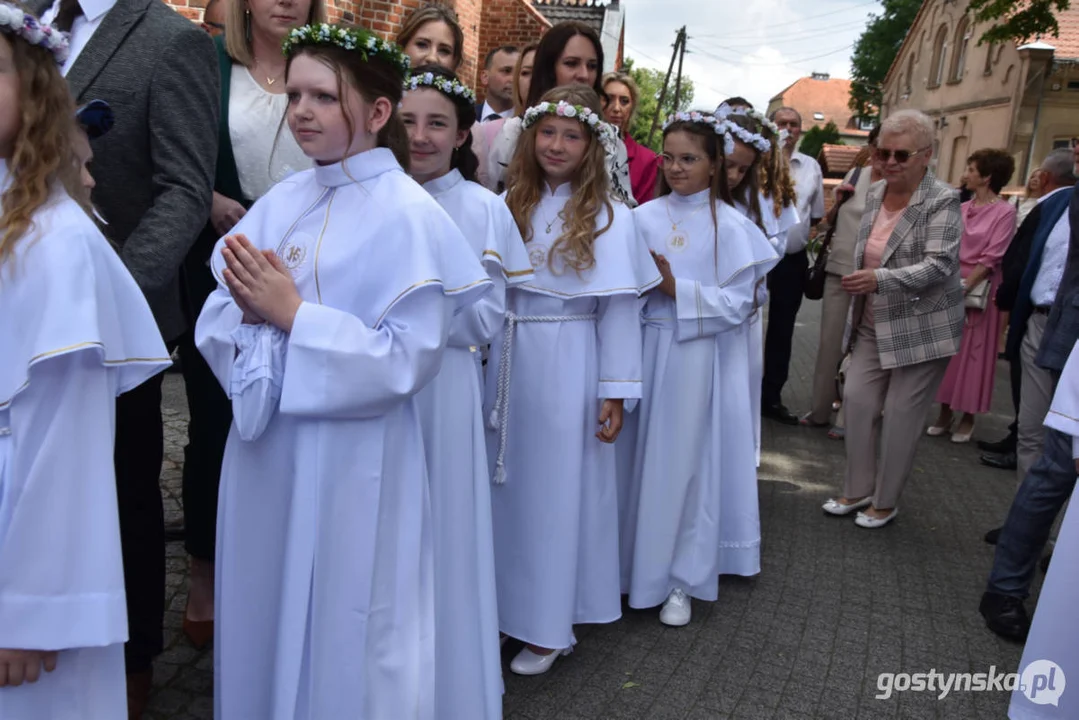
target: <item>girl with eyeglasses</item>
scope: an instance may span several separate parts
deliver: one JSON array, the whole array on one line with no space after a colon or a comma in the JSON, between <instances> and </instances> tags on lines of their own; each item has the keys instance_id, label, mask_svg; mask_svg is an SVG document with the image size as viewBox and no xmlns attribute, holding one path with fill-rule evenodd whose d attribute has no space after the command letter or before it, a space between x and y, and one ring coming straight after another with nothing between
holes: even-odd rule
<instances>
[{"instance_id":1,"label":"girl with eyeglasses","mask_svg":"<svg viewBox=\"0 0 1079 720\"><path fill-rule=\"evenodd\" d=\"M756 528L755 541L759 545L756 468L752 425L748 322L756 307L756 287L780 258L761 230L732 207L725 159L735 148L734 130L726 122L709 115L679 113L665 125L659 197L634 211L639 229L664 279L644 303L644 384L632 477L623 483L622 550L623 589L628 591L630 607L649 608L662 604L660 622L679 627L691 621L691 598L713 602L718 597L718 576L724 572L759 573L759 547L727 541L726 522L742 528L746 521ZM725 557L725 549L740 545L750 559Z\"/></svg>"}]
</instances>

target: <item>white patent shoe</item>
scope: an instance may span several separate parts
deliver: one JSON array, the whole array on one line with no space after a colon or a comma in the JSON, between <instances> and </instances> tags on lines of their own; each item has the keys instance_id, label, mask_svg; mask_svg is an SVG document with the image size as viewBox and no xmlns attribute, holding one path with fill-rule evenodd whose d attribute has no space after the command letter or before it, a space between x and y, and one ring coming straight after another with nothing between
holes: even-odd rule
<instances>
[{"instance_id":1,"label":"white patent shoe","mask_svg":"<svg viewBox=\"0 0 1079 720\"><path fill-rule=\"evenodd\" d=\"M675 627L687 626L691 619L691 600L683 590L677 588L670 593L660 612L660 620L665 625Z\"/></svg>"},{"instance_id":2,"label":"white patent shoe","mask_svg":"<svg viewBox=\"0 0 1079 720\"><path fill-rule=\"evenodd\" d=\"M835 516L845 516L851 513L865 508L870 506L872 502L872 497L868 496L860 500L848 504L841 503L835 499L830 499L822 505L822 510L826 513Z\"/></svg>"},{"instance_id":3,"label":"white patent shoe","mask_svg":"<svg viewBox=\"0 0 1079 720\"><path fill-rule=\"evenodd\" d=\"M895 519L897 515L897 508L893 508L891 512L887 515L882 517L877 517L869 515L863 512L859 512L855 520L856 525L863 528L870 529L877 529L885 526Z\"/></svg>"},{"instance_id":4,"label":"white patent shoe","mask_svg":"<svg viewBox=\"0 0 1079 720\"><path fill-rule=\"evenodd\" d=\"M571 652L571 648L560 650L554 650L545 656L533 652L526 645L511 662L510 668L515 674L527 676L544 674L551 668L558 656L567 655Z\"/></svg>"}]
</instances>

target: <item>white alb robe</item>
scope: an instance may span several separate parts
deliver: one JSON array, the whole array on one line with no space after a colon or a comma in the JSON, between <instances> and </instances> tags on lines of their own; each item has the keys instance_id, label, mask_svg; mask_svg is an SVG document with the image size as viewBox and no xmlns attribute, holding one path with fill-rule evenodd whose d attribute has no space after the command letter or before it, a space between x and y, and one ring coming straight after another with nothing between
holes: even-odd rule
<instances>
[{"instance_id":1,"label":"white alb robe","mask_svg":"<svg viewBox=\"0 0 1079 720\"><path fill-rule=\"evenodd\" d=\"M0 688L0 718L7 720L114 720L127 715L123 645L128 633L113 456L116 398L169 366L168 354L144 296L114 250L76 202L57 189L47 205L35 212L31 232L16 243L13 255L0 265L0 462L0 648L60 651L55 671L42 674L37 683ZM8 186L7 168L0 159L0 194Z\"/></svg>"},{"instance_id":2,"label":"white alb robe","mask_svg":"<svg viewBox=\"0 0 1079 720\"><path fill-rule=\"evenodd\" d=\"M687 196L668 194L635 210L639 230L652 251L667 257L676 280L676 298L653 290L644 306L644 393L640 407L636 454L623 529L623 569L628 572L629 603L636 609L660 605L676 587L701 600L716 600L719 574L753 575L759 572L759 508L752 425L749 357L750 325L758 282L780 259L759 228L730 206L716 202L716 225L708 208L710 190Z\"/></svg>"},{"instance_id":3,"label":"white alb robe","mask_svg":"<svg viewBox=\"0 0 1079 720\"><path fill-rule=\"evenodd\" d=\"M269 325L245 325L222 279L221 243L215 250L211 265L221 284L208 300L196 327L196 343L232 400L234 420L226 448L220 489L216 555L215 716L219 720L285 720L434 718L433 564L427 474L415 395L438 371L452 315L490 289L490 281L466 241L439 205L404 173L389 150L379 148L289 177L258 201L234 230L262 249L273 249L291 271L303 301L289 335Z\"/></svg>"},{"instance_id":4,"label":"white alb robe","mask_svg":"<svg viewBox=\"0 0 1079 720\"><path fill-rule=\"evenodd\" d=\"M756 296L756 307L750 319L751 326L749 351L751 373L750 382L753 388L752 407L754 428L756 466L760 466L761 442L761 387L764 369L764 333L763 308L767 305L768 293L765 283L760 283ZM785 206L781 211L779 217L775 216L773 199L760 194L761 221L767 238L781 260L785 253L788 231L799 223L798 209L793 205ZM748 206L740 202L735 202L735 208L746 217L753 220Z\"/></svg>"},{"instance_id":5,"label":"white alb robe","mask_svg":"<svg viewBox=\"0 0 1079 720\"><path fill-rule=\"evenodd\" d=\"M480 347L488 345L504 323L506 288L530 279L533 273L525 247L512 216L503 200L476 183L466 181L456 169L423 186L452 218L489 274L494 289L453 318L439 373L417 396L427 461L434 532L435 606L435 697L439 720L499 720L502 716L501 656L499 643L489 474L482 414L482 373Z\"/></svg>"},{"instance_id":6,"label":"white alb robe","mask_svg":"<svg viewBox=\"0 0 1079 720\"><path fill-rule=\"evenodd\" d=\"M507 327L492 344L485 404L489 423L488 445L495 482L492 493L500 629L507 635L544 648L561 649L572 646L574 623L611 623L621 616L618 557L618 516L614 447L595 438L602 399L626 399L627 413L641 394L641 332L637 298L660 281L659 273L636 232L631 210L615 201L613 225L595 240L595 266L578 274L572 268L553 273L548 264L550 249L564 227L559 215L573 192L567 183L552 193L546 189L532 217L532 238L526 245L536 278L508 291ZM597 219L597 228L606 226L606 212Z\"/></svg>"},{"instance_id":7,"label":"white alb robe","mask_svg":"<svg viewBox=\"0 0 1079 720\"><path fill-rule=\"evenodd\" d=\"M1034 695L1034 702L1020 688L1013 692L1009 712L1011 720L1070 720L1079 716L1079 695L1075 684L1079 678L1079 620L1075 610L1079 603L1079 511L1074 493L1063 521L1046 577L1044 581L1020 664L1015 671L1022 674L1021 682L1029 687L1028 693ZM1079 349L1073 349L1063 371L1045 422L1046 426L1073 436L1073 458L1079 458ZM1040 660L1054 662L1060 670L1032 665ZM1029 675L1023 672L1031 666Z\"/></svg>"}]
</instances>

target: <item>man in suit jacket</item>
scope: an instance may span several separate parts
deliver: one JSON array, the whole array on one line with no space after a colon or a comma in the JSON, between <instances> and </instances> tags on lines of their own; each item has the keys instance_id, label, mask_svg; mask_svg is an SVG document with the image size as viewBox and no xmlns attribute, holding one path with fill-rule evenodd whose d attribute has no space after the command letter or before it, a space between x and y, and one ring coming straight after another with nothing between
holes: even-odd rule
<instances>
[{"instance_id":1,"label":"man in suit jacket","mask_svg":"<svg viewBox=\"0 0 1079 720\"><path fill-rule=\"evenodd\" d=\"M178 279L181 263L209 217L216 155L219 83L216 56L209 36L158 0L55 0L46 0L44 19L72 32L71 53L62 70L78 103L101 98L113 108L116 122L110 132L94 142L92 173L97 182L92 200L109 225L104 230L147 298L166 342L175 340L186 329ZM116 473L130 639L125 648L131 716L140 715L150 688L153 657L162 652L163 638L165 566L163 509L159 481L163 456L161 375L118 398L116 421Z\"/></svg>"},{"instance_id":2,"label":"man in suit jacket","mask_svg":"<svg viewBox=\"0 0 1079 720\"><path fill-rule=\"evenodd\" d=\"M983 464L1004 469L1016 469L1016 449L1018 436L1022 371L1021 348L1034 307L1029 300L1030 287L1027 286L1020 302L1021 286L1030 266L1036 237L1039 241L1033 262L1033 273L1037 272L1048 233L1056 222L1061 211L1056 209L1054 201L1050 216L1043 221L1044 202L1056 194L1057 190L1075 185L1076 179L1073 169L1071 150L1054 150L1043 162L1037 171L1041 179L1043 194L1019 228L1003 259L1001 270L1002 278L994 301L1002 311L1011 313L1005 354L1010 363L1012 394L1016 417L1009 431L1009 436L998 443L986 444L983 449L992 451L981 458Z\"/></svg>"},{"instance_id":3,"label":"man in suit jacket","mask_svg":"<svg viewBox=\"0 0 1079 720\"><path fill-rule=\"evenodd\" d=\"M484 89L485 101L475 105L477 121L481 123L500 118L512 117L514 106L513 74L519 50L514 46L507 45L492 49L486 57L484 69L481 74L481 84Z\"/></svg>"},{"instance_id":4,"label":"man in suit jacket","mask_svg":"<svg viewBox=\"0 0 1079 720\"><path fill-rule=\"evenodd\" d=\"M993 567L979 608L989 628L1000 636L1017 641L1025 640L1030 626L1030 621L1023 602L1028 595L1038 560L1048 540L1053 522L1075 489L1076 475L1072 438L1054 429L1045 428L1042 455L1035 461L1019 487L998 540ZM1071 188L1068 210L1058 222L1067 224L1069 234L1067 259L1059 287L1049 313L1035 363L1049 373L1055 386L1066 361L1079 336L1079 194ZM1077 174L1079 174L1079 147L1074 156Z\"/></svg>"}]
</instances>

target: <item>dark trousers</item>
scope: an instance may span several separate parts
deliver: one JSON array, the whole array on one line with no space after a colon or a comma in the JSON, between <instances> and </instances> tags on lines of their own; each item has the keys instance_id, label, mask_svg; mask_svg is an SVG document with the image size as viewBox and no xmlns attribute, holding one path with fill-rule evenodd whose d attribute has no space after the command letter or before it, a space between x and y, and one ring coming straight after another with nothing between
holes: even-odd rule
<instances>
[{"instance_id":1,"label":"dark trousers","mask_svg":"<svg viewBox=\"0 0 1079 720\"><path fill-rule=\"evenodd\" d=\"M163 502L159 483L164 447L161 405L163 372L117 398L115 460L116 481L130 641L124 646L127 673L143 672L150 669L153 658L162 651L165 602L165 547Z\"/></svg>"},{"instance_id":2,"label":"dark trousers","mask_svg":"<svg viewBox=\"0 0 1079 720\"><path fill-rule=\"evenodd\" d=\"M1047 542L1055 519L1074 490L1076 482L1076 467L1072 455L1072 437L1051 428L1046 428L1043 451L1020 485L1000 534L988 583L987 591L1025 599L1029 594L1037 563Z\"/></svg>"},{"instance_id":3,"label":"dark trousers","mask_svg":"<svg viewBox=\"0 0 1079 720\"><path fill-rule=\"evenodd\" d=\"M188 332L180 340L179 349L189 411L188 443L185 447L182 489L185 531L185 548L188 554L197 559L213 562L215 557L215 546L218 493L224 451L232 420L231 403L194 343L194 332Z\"/></svg>"},{"instance_id":4,"label":"dark trousers","mask_svg":"<svg viewBox=\"0 0 1079 720\"><path fill-rule=\"evenodd\" d=\"M785 255L768 275L770 298L767 330L765 339L764 364L761 399L762 408L782 404L781 392L788 379L794 328L803 297L805 274L808 267L807 252L803 250L798 252Z\"/></svg>"}]
</instances>

